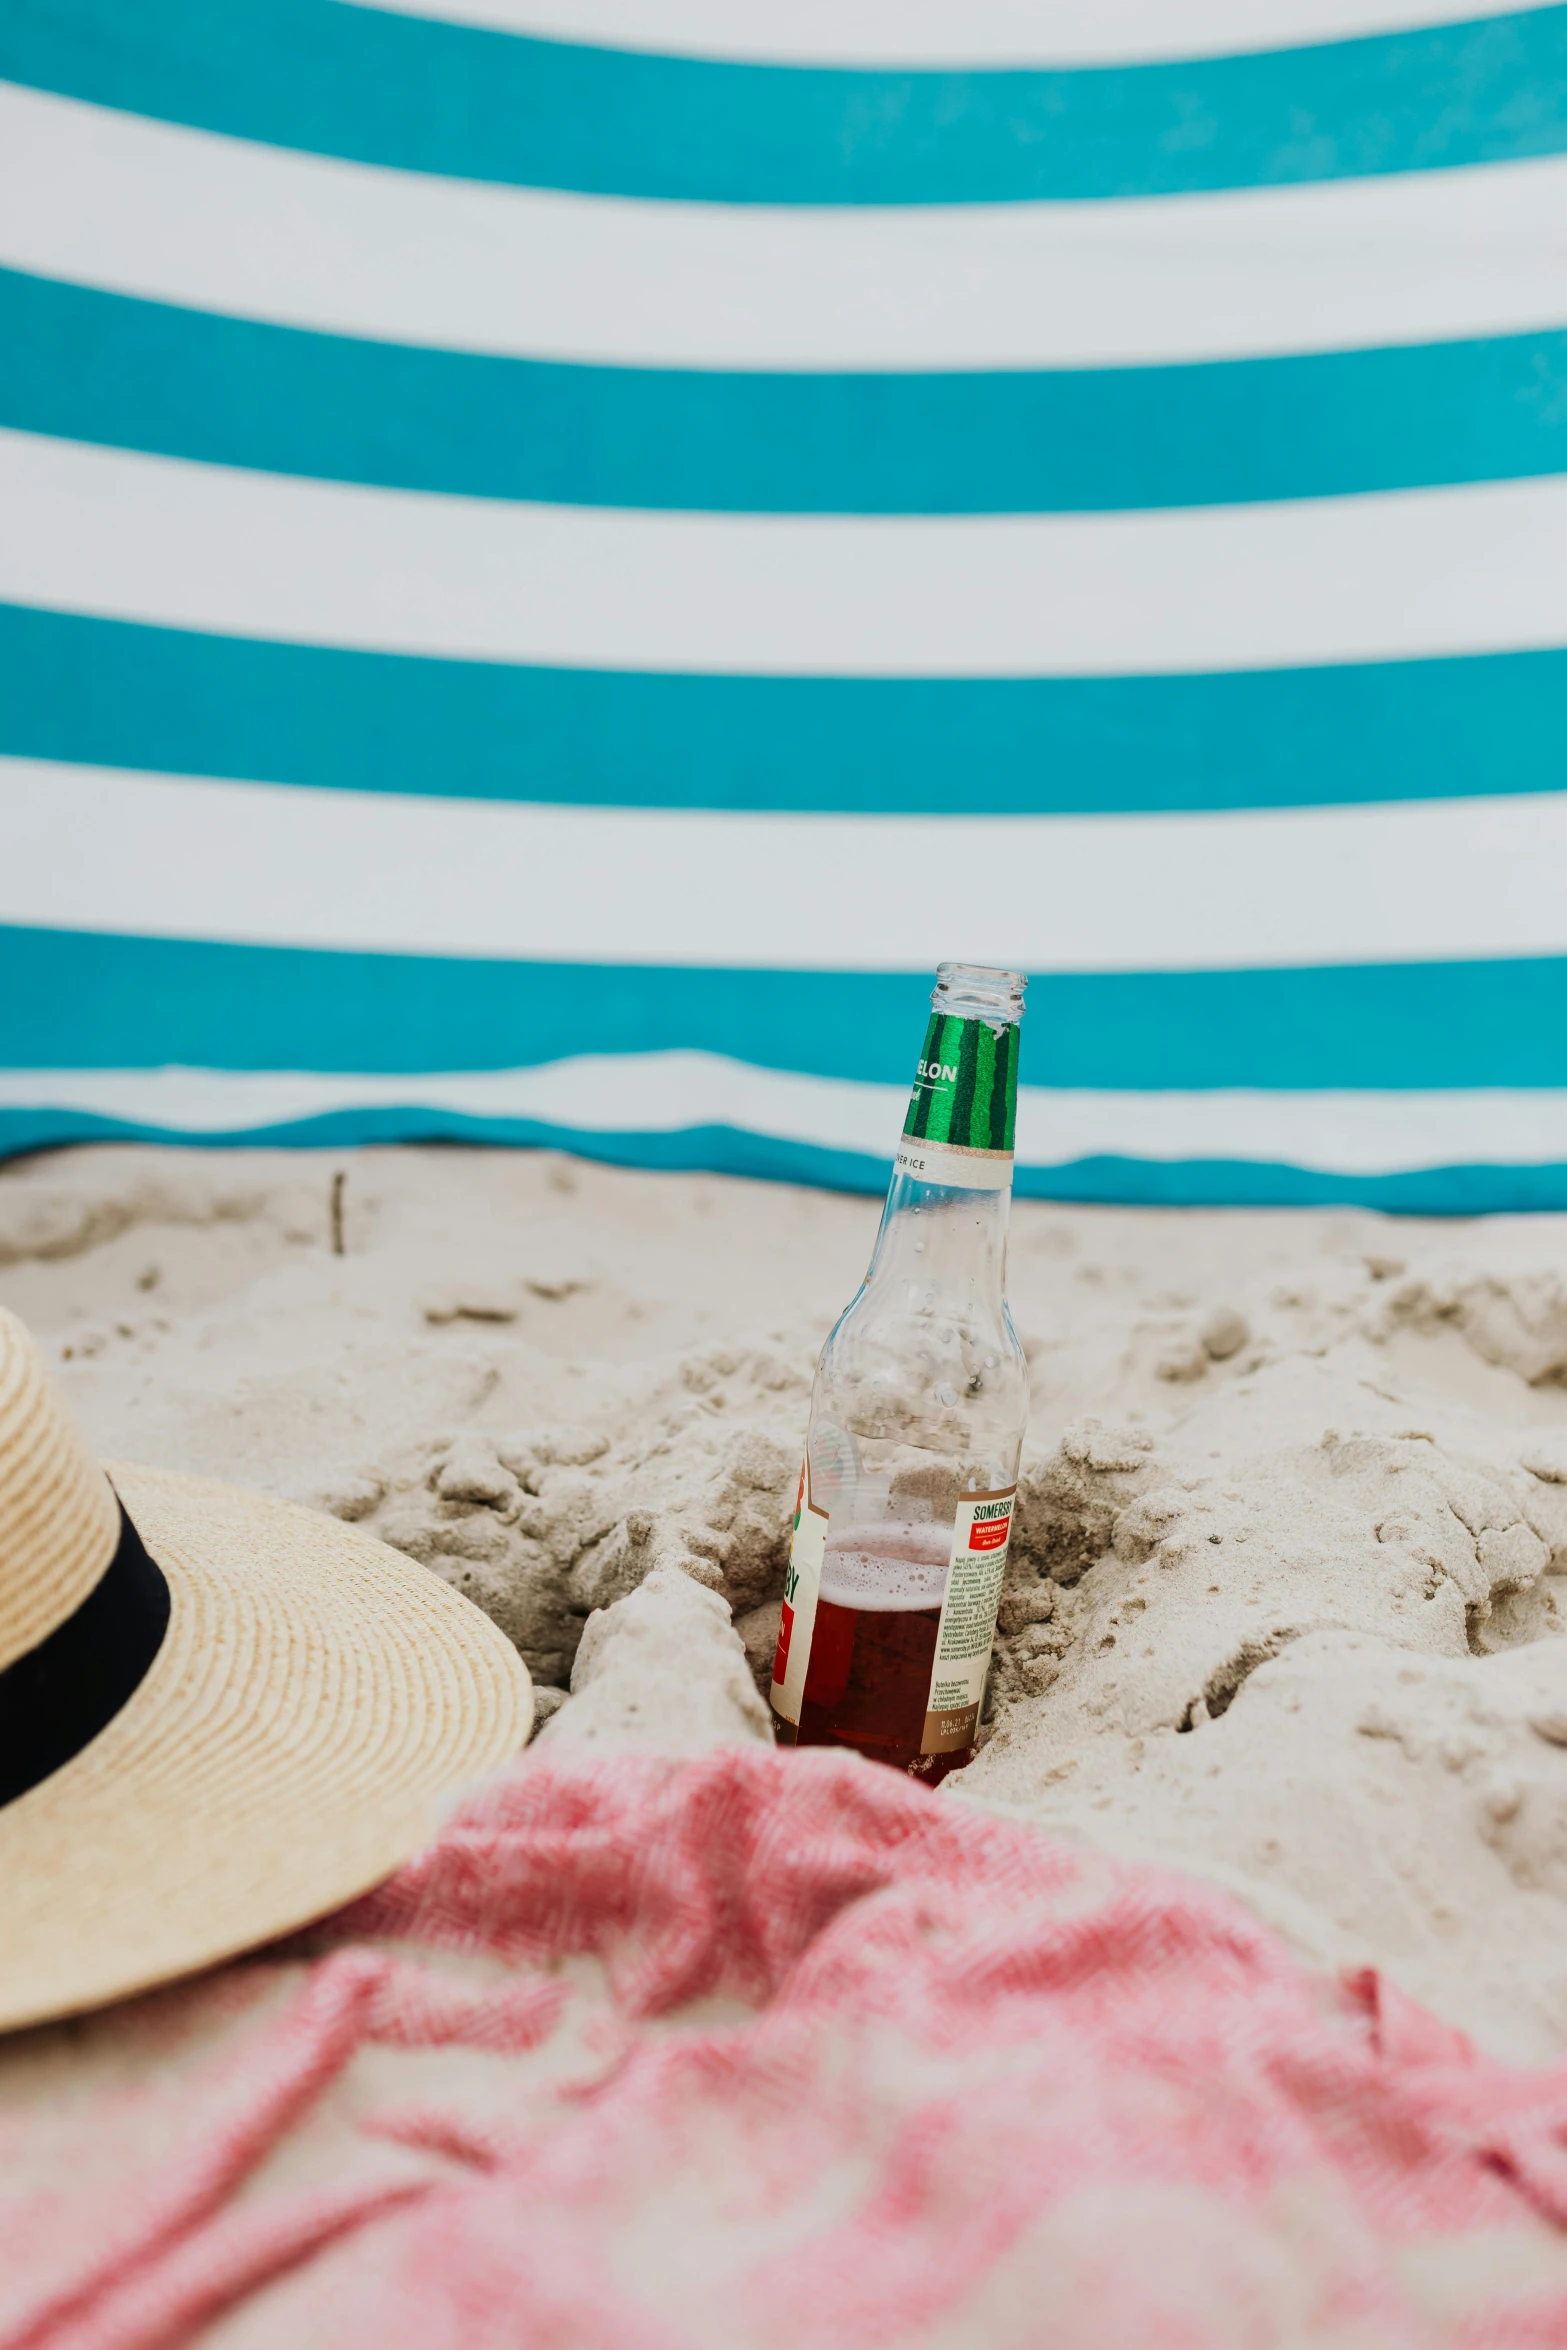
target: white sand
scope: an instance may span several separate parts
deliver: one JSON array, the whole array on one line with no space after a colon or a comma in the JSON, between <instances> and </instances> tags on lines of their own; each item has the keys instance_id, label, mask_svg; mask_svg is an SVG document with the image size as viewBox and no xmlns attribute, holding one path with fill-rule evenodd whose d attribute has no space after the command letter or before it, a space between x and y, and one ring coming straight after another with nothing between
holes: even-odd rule
<instances>
[{"instance_id":1,"label":"white sand","mask_svg":"<svg viewBox=\"0 0 1567 2350\"><path fill-rule=\"evenodd\" d=\"M1567 1229L1560 1217L1436 1225L1350 1214L1128 1213L1019 1205L1009 1291L1033 1371L1033 1421L986 1748L943 1797L1019 1810L1057 1831L1218 1877L1322 1964L1370 1962L1503 2054L1534 2058L1567 2044L1567 1564ZM578 1683L544 1734L689 1746L768 1733L725 1603L758 1670L769 1655L814 1351L864 1270L877 1203L714 1179L639 1176L541 1157L444 1150L298 1154L97 1149L0 1170L0 1297L38 1329L100 1451L229 1476L354 1516L450 1577L497 1616L548 1687ZM342 1256L332 1252L331 1192L343 1173Z\"/></svg>"}]
</instances>

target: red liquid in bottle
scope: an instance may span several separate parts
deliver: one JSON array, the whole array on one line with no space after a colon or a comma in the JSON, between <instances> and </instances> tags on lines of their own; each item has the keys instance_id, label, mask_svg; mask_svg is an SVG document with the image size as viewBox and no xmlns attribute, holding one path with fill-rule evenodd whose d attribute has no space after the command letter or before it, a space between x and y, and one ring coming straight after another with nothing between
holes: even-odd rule
<instances>
[{"instance_id":1,"label":"red liquid in bottle","mask_svg":"<svg viewBox=\"0 0 1567 2350\"><path fill-rule=\"evenodd\" d=\"M850 1528L828 1536L796 1744L800 1746L844 1746L933 1782L972 1759L973 1747L939 1754L922 1752L951 1540L951 1529L923 1524Z\"/></svg>"}]
</instances>

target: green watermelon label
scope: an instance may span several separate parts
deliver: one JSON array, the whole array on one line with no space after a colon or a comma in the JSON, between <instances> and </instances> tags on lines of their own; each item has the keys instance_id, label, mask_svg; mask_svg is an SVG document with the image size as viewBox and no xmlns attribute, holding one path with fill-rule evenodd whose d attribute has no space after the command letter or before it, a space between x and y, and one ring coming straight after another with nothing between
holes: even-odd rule
<instances>
[{"instance_id":1,"label":"green watermelon label","mask_svg":"<svg viewBox=\"0 0 1567 2350\"><path fill-rule=\"evenodd\" d=\"M931 1014L896 1161L898 1170L919 1180L967 1189L999 1189L1010 1185L1015 1123L1018 1029L1009 1023L994 1027L982 1019Z\"/></svg>"}]
</instances>

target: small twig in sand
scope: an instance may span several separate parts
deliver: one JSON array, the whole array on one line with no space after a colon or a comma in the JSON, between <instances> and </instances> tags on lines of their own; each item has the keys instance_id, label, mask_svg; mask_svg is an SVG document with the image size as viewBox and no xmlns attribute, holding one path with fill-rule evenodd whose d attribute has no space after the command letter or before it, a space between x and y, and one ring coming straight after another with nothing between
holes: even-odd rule
<instances>
[{"instance_id":1,"label":"small twig in sand","mask_svg":"<svg viewBox=\"0 0 1567 2350\"><path fill-rule=\"evenodd\" d=\"M333 1173L330 1194L330 1229L332 1254L340 1257L345 1254L344 1221L344 1195L346 1184L346 1174L340 1170Z\"/></svg>"}]
</instances>

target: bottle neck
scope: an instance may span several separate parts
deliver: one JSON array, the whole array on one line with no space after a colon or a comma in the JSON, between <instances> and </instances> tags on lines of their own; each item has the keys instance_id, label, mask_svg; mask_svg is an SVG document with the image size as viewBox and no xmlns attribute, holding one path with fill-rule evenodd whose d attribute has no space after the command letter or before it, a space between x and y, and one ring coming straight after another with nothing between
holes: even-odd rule
<instances>
[{"instance_id":1,"label":"bottle neck","mask_svg":"<svg viewBox=\"0 0 1567 2350\"><path fill-rule=\"evenodd\" d=\"M1015 1020L967 1008L956 1012L944 1008L945 990L938 989L913 1083L904 1129L896 1154L895 1183L902 1177L927 1187L988 1193L1010 1188L1015 1125L1019 1029Z\"/></svg>"},{"instance_id":2,"label":"bottle neck","mask_svg":"<svg viewBox=\"0 0 1567 2350\"><path fill-rule=\"evenodd\" d=\"M1003 1307L1011 1185L982 1190L930 1184L900 1172L893 1176L866 1281L866 1289L902 1291L905 1308L913 1314L948 1313L965 1320L999 1313Z\"/></svg>"}]
</instances>

